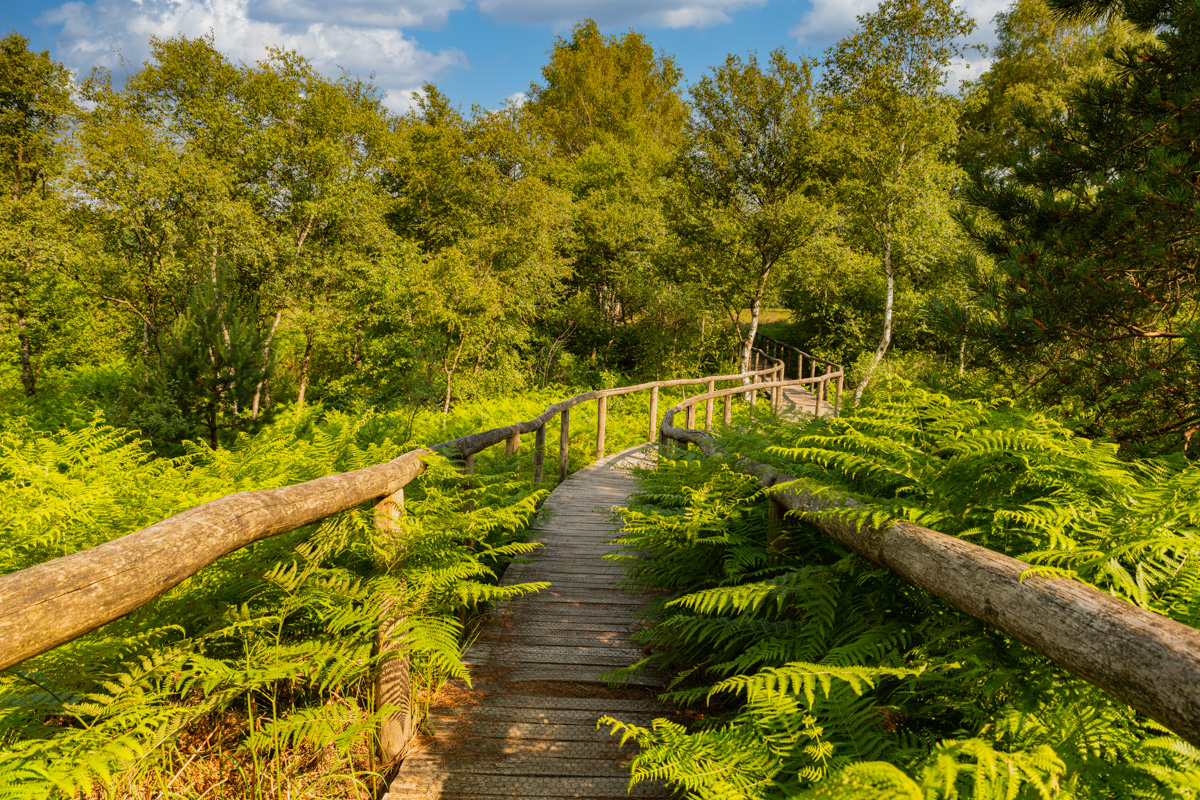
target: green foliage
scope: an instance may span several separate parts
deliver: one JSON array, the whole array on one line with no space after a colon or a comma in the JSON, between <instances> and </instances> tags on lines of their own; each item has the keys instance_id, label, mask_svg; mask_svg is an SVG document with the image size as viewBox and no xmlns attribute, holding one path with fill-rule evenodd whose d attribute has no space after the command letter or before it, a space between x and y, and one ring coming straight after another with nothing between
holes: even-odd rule
<instances>
[{"instance_id":1,"label":"green foliage","mask_svg":"<svg viewBox=\"0 0 1200 800\"><path fill-rule=\"evenodd\" d=\"M976 164L967 197L981 213L967 225L1000 266L1000 274L975 286L977 301L987 320L970 327L958 314L946 313L945 322L998 352L1022 374L1038 373L1035 391L1056 402L1063 394L1073 399L1074 412L1088 423L1088 434L1129 441L1132 453L1183 449L1197 421L1194 276L1195 238L1200 197L1190 176L1197 172L1196 64L1200 64L1200 18L1194 3L1129 3L1130 21L1152 27L1156 36L1130 34L1097 79L1079 83L1069 95L1065 114L1026 121L1032 136L1002 171ZM1070 3L1086 12L1072 21L1078 26L1092 22L1091 3Z\"/></svg>"},{"instance_id":2,"label":"green foliage","mask_svg":"<svg viewBox=\"0 0 1200 800\"><path fill-rule=\"evenodd\" d=\"M750 326L739 355L740 371L747 371L764 296L785 278L791 257L806 248L814 238L834 225L831 212L819 197L816 176L816 129L811 61L793 62L778 48L761 67L755 54L743 59L733 54L690 90L695 111L688 125L688 145L680 154L680 177L687 190L675 214L675 224L686 244L685 272L735 322L742 308L750 310Z\"/></svg>"},{"instance_id":3,"label":"green foliage","mask_svg":"<svg viewBox=\"0 0 1200 800\"><path fill-rule=\"evenodd\" d=\"M210 787L217 797L275 796L288 789L314 796L360 796L371 790L373 732L379 715L373 708L370 677L382 658L373 651L382 597L399 598L404 648L413 661L413 697L427 699L446 677L467 675L460 659L464 617L495 601L540 588L536 583L500 588L495 581L504 563L534 548L519 538L540 494L509 472L477 475L471 490L450 463L434 458L417 484L408 487L402 538L378 529L371 509L356 509L296 532L255 544L221 560L146 607L95 632L0 674L5 701L0 705L0 782L6 797L72 796L78 791L116 796L175 774L197 794ZM228 492L277 486L378 462L408 448L387 432L394 421L308 409L291 413L227 450L198 446L175 460L148 458L142 442L97 420L79 429L48 434L12 424L0 436L0 489L5 501L0 570L6 573L99 543ZM203 785L210 769L226 772L227 786ZM319 780L306 776L320 759Z\"/></svg>"},{"instance_id":4,"label":"green foliage","mask_svg":"<svg viewBox=\"0 0 1200 800\"><path fill-rule=\"evenodd\" d=\"M193 286L187 306L171 326L169 334L162 343L161 381L167 394L175 399L186 414L204 418L208 428L210 445L215 448L218 443L218 414L223 412L236 428L240 409L250 405L257 387L269 376L270 363L263 364L262 339L252 317L245 312L235 287L223 268L214 267L209 280L202 279Z\"/></svg>"},{"instance_id":5,"label":"green foliage","mask_svg":"<svg viewBox=\"0 0 1200 800\"><path fill-rule=\"evenodd\" d=\"M664 697L683 704L707 706L708 715L691 729L661 719L647 729L607 720L614 730L642 745L632 764L632 781L665 780L699 798L861 797L990 798L1191 797L1200 778L1200 753L1156 725L1040 656L855 555L801 521L770 521L764 492L729 461L684 458L645 473L621 536L632 585L664 591L649 627L637 636L652 649L645 661L672 676ZM1194 625L1198 519L1193 486L1200 473L1180 460L1120 461L1113 445L1089 442L1045 416L1021 411L1004 402L958 401L896 381L886 381L854 413L799 425L775 424L758 433L724 430L722 446L790 472L809 491L857 497L864 505L852 513L873 521L912 520L1027 560L1033 572L1067 573L1137 604Z\"/></svg>"}]
</instances>

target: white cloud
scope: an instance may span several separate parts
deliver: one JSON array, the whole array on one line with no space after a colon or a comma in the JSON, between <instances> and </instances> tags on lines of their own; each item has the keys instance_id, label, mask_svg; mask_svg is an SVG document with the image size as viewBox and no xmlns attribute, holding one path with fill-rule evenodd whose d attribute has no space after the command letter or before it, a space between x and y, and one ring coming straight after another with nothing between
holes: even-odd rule
<instances>
[{"instance_id":1,"label":"white cloud","mask_svg":"<svg viewBox=\"0 0 1200 800\"><path fill-rule=\"evenodd\" d=\"M857 17L875 10L878 6L878 0L812 0L812 8L802 15L797 25L790 30L789 34L797 39L800 44L824 44L839 40L857 28ZM1011 0L962 0L955 4L978 23L975 32L969 39L970 43L994 44L995 38L992 21L995 15L1009 7Z\"/></svg>"},{"instance_id":2,"label":"white cloud","mask_svg":"<svg viewBox=\"0 0 1200 800\"><path fill-rule=\"evenodd\" d=\"M947 88L953 91L957 92L962 81L974 81L990 68L993 59L977 57L957 60L950 64L948 71Z\"/></svg>"},{"instance_id":3,"label":"white cloud","mask_svg":"<svg viewBox=\"0 0 1200 800\"><path fill-rule=\"evenodd\" d=\"M465 5L464 0L408 0L402 3L391 0L357 0L332 7L328 0L248 0L249 16L255 19L285 23L331 21L336 20L341 25L407 28L438 28L445 24L450 12L461 10Z\"/></svg>"},{"instance_id":4,"label":"white cloud","mask_svg":"<svg viewBox=\"0 0 1200 800\"><path fill-rule=\"evenodd\" d=\"M731 14L741 8L762 5L768 0L478 0L478 6L481 11L499 22L512 23L567 25L584 18L592 18L602 27L623 26L644 26L662 28L701 28L729 22Z\"/></svg>"},{"instance_id":5,"label":"white cloud","mask_svg":"<svg viewBox=\"0 0 1200 800\"><path fill-rule=\"evenodd\" d=\"M811 9L802 15L798 24L789 31L789 35L793 36L802 44L821 43L842 38L857 27L857 17L874 10L878 7L878 0L812 0Z\"/></svg>"},{"instance_id":6,"label":"white cloud","mask_svg":"<svg viewBox=\"0 0 1200 800\"><path fill-rule=\"evenodd\" d=\"M526 92L522 91L518 91L506 96L505 101L506 105L513 106L523 106L528 100L528 96Z\"/></svg>"},{"instance_id":7,"label":"white cloud","mask_svg":"<svg viewBox=\"0 0 1200 800\"><path fill-rule=\"evenodd\" d=\"M375 83L388 92L387 105L396 110L405 110L411 103L410 91L448 67L466 67L466 56L456 48L433 53L420 49L416 41L406 36L395 21L388 26L365 22L384 10L377 0L351 0L329 14L329 20L307 19L289 23L255 15L265 0L96 0L92 3L70 2L44 13L37 22L61 26L57 38L56 56L70 68L85 74L95 65L107 67L120 77L122 57L135 65L147 58L149 37L169 38L181 34L194 37L213 33L215 46L232 60L252 63L264 57L268 44L295 50L308 57L319 70L335 75L341 67L356 76L376 75ZM435 24L441 12L431 11L438 0L418 0L396 8L396 20L405 15Z\"/></svg>"}]
</instances>

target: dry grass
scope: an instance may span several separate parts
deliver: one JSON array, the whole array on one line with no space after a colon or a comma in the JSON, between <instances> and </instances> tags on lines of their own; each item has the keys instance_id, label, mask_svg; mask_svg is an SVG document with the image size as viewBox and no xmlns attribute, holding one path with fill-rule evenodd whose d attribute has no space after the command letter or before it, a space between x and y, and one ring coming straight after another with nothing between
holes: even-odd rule
<instances>
[{"instance_id":1,"label":"dry grass","mask_svg":"<svg viewBox=\"0 0 1200 800\"><path fill-rule=\"evenodd\" d=\"M773 308L760 310L759 324L782 323L790 323L794 320L790 309ZM739 324L750 324L750 310L744 309L740 312L738 320Z\"/></svg>"}]
</instances>

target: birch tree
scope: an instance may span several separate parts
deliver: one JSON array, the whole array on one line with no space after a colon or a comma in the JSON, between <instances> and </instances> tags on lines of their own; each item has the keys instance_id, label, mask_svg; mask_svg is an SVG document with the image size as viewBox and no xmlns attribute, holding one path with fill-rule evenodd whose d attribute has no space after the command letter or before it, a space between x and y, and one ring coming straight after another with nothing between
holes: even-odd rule
<instances>
[{"instance_id":1,"label":"birch tree","mask_svg":"<svg viewBox=\"0 0 1200 800\"><path fill-rule=\"evenodd\" d=\"M892 342L897 263L924 258L920 247L931 242L928 231L950 218L949 194L959 175L946 153L957 137L957 102L945 88L950 65L965 54L961 39L972 32L975 23L947 0L883 0L876 11L858 17L859 29L825 54L822 87L823 122L832 175L838 187L838 196L862 240L878 259L885 285L882 329L876 349L868 361L854 394L857 404Z\"/></svg>"}]
</instances>

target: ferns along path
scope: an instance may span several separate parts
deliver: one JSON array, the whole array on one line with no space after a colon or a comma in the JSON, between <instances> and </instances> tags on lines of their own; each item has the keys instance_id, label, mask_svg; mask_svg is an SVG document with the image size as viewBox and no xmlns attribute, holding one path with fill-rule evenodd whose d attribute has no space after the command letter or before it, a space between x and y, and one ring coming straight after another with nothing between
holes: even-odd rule
<instances>
[{"instance_id":1,"label":"ferns along path","mask_svg":"<svg viewBox=\"0 0 1200 800\"><path fill-rule=\"evenodd\" d=\"M749 401L749 414L837 415L842 402L842 367L765 338L748 373L666 381L588 392L552 405L537 417L403 454L390 462L274 489L236 493L191 509L124 537L0 577L0 668L8 668L131 613L216 560L245 546L369 503L375 504L376 525L404 548L404 486L421 474L431 453L441 453L470 475L478 452L502 443L510 456L533 434L533 482L543 481L547 449L557 450L560 486L548 497L533 527L542 552L509 568L501 586L533 585L538 594L508 598L465 655L473 683L454 681L432 702L427 720L417 719L428 698L414 696L403 620L391 612L404 598L379 598L377 653L386 654L375 680L383 765L399 765L387 797L618 797L627 794L629 757L596 722L611 712L627 727L670 715L655 699L658 675L624 669L644 655L628 639L643 598L616 591L623 571L603 560L618 527L612 508L624 504L635 487L627 467L654 459L646 444L605 458L608 398L647 392L651 409L645 435L664 452L694 444L706 455L720 455L720 441L710 431L731 419L732 405ZM738 470L757 476L778 504L863 556L1040 652L1192 742L1200 745L1200 632L1060 574L1031 574L1025 563L920 526L857 513L854 502L794 488L790 476L755 461L734 459ZM569 479L571 409L596 402L595 462ZM637 796L666 796L666 785L643 779L630 790ZM659 418L659 393L684 388L684 399ZM558 421L559 441L547 443L548 424ZM686 386L703 391L687 398Z\"/></svg>"}]
</instances>

